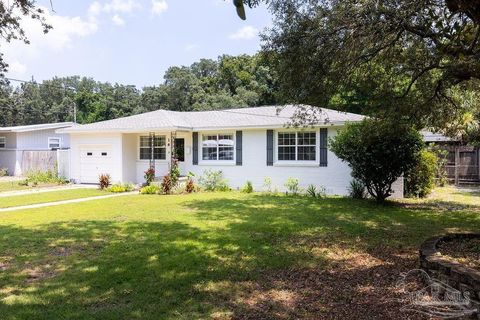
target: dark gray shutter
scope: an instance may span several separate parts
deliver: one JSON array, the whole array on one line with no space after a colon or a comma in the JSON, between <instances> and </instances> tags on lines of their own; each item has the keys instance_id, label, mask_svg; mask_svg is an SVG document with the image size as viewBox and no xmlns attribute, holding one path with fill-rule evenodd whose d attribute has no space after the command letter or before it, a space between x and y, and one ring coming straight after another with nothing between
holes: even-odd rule
<instances>
[{"instance_id":1,"label":"dark gray shutter","mask_svg":"<svg viewBox=\"0 0 480 320\"><path fill-rule=\"evenodd\" d=\"M199 152L198 147L198 132L193 132L192 136L193 138L193 147L192 145L193 153L193 157L192 164L194 165L198 165L198 156Z\"/></svg>"},{"instance_id":2,"label":"dark gray shutter","mask_svg":"<svg viewBox=\"0 0 480 320\"><path fill-rule=\"evenodd\" d=\"M320 167L327 167L328 163L327 155L328 153L328 147L327 149L328 143L328 129L326 128L320 128L320 164L319 162Z\"/></svg>"},{"instance_id":3,"label":"dark gray shutter","mask_svg":"<svg viewBox=\"0 0 480 320\"><path fill-rule=\"evenodd\" d=\"M241 131L236 131L236 165L238 166L242 166L242 148L243 148L242 144L243 132Z\"/></svg>"},{"instance_id":4,"label":"dark gray shutter","mask_svg":"<svg viewBox=\"0 0 480 320\"><path fill-rule=\"evenodd\" d=\"M266 134L267 140L266 149L267 153L266 162L267 166L273 166L273 155L274 137L273 130L267 130Z\"/></svg>"}]
</instances>

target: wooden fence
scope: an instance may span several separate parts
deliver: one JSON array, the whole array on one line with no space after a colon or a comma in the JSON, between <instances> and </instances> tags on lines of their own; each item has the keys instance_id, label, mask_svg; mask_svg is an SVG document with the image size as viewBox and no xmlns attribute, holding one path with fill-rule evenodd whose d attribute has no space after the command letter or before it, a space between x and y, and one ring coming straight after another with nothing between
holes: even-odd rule
<instances>
[{"instance_id":1,"label":"wooden fence","mask_svg":"<svg viewBox=\"0 0 480 320\"><path fill-rule=\"evenodd\" d=\"M448 179L455 183L456 185L463 184L480 183L480 171L479 150L477 147L463 146L446 146L442 148L448 151L445 168Z\"/></svg>"},{"instance_id":2,"label":"wooden fence","mask_svg":"<svg viewBox=\"0 0 480 320\"><path fill-rule=\"evenodd\" d=\"M22 159L21 164L22 171L24 174L30 171L41 171L56 170L57 162L57 151L23 151Z\"/></svg>"}]
</instances>

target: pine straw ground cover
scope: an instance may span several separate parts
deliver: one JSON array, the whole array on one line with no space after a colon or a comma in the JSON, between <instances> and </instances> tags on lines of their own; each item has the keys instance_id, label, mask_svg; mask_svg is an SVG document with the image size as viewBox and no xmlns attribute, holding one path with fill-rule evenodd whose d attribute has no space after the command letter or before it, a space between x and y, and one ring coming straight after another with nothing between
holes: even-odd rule
<instances>
[{"instance_id":1,"label":"pine straw ground cover","mask_svg":"<svg viewBox=\"0 0 480 320\"><path fill-rule=\"evenodd\" d=\"M395 287L401 273L418 266L418 247L426 238L447 232L476 231L480 228L480 202L475 194L463 194L451 189L442 189L433 199L395 202L385 206L379 206L371 202L339 198L317 199L256 194L228 193L208 193L174 196L131 196L24 211L3 213L0 217L0 314L3 319L293 319L426 319L420 315L401 312L406 297Z\"/></svg>"},{"instance_id":2,"label":"pine straw ground cover","mask_svg":"<svg viewBox=\"0 0 480 320\"><path fill-rule=\"evenodd\" d=\"M439 244L439 252L444 256L450 260L461 264L468 267L480 270L480 239L455 239L443 242Z\"/></svg>"}]
</instances>

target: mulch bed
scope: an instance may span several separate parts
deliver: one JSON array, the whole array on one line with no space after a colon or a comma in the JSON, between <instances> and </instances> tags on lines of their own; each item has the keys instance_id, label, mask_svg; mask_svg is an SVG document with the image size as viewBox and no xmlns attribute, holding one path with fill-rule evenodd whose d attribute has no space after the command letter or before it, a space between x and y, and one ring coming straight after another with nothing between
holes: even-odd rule
<instances>
[{"instance_id":1,"label":"mulch bed","mask_svg":"<svg viewBox=\"0 0 480 320\"><path fill-rule=\"evenodd\" d=\"M438 251L444 256L448 259L474 269L480 270L480 239L475 239L460 238L456 239L450 240L438 244Z\"/></svg>"},{"instance_id":2,"label":"mulch bed","mask_svg":"<svg viewBox=\"0 0 480 320\"><path fill-rule=\"evenodd\" d=\"M373 252L353 254L349 254L339 251L337 261L323 269L299 269L285 270L275 273L267 273L261 276L262 281L246 284L240 297L231 302L234 311L233 318L238 319L412 319L429 319L424 315L399 310L408 304L407 295L398 288L397 283L401 273L418 267L418 253L414 250L403 252L387 252L384 247Z\"/></svg>"}]
</instances>

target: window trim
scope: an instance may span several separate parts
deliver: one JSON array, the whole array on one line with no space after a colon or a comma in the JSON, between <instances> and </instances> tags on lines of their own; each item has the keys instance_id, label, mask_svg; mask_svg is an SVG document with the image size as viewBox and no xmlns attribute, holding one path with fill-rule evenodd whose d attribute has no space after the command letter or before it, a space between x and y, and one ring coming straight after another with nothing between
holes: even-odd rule
<instances>
[{"instance_id":1,"label":"window trim","mask_svg":"<svg viewBox=\"0 0 480 320\"><path fill-rule=\"evenodd\" d=\"M319 130L315 129L309 130L305 130L283 129L281 130L276 130L274 133L274 161L273 165L276 166L319 166L320 156L320 141ZM279 154L278 150L279 146L279 133L295 133L295 159L298 159L298 133L315 133L315 160L279 160ZM314 146L312 145L304 145L307 146Z\"/></svg>"},{"instance_id":2,"label":"window trim","mask_svg":"<svg viewBox=\"0 0 480 320\"><path fill-rule=\"evenodd\" d=\"M236 165L236 133L233 131L217 131L213 132L199 132L198 146L199 150L199 165L205 164L212 165ZM203 160L203 135L216 135L218 140L218 135L231 135L233 142L232 148L233 147L233 160L218 160L219 153L218 155L218 149L221 147L217 145L217 159L215 160Z\"/></svg>"},{"instance_id":3,"label":"window trim","mask_svg":"<svg viewBox=\"0 0 480 320\"><path fill-rule=\"evenodd\" d=\"M141 134L139 134L137 140L137 161L144 162L148 162L151 160L149 159L141 159L141 148L147 148L145 147L141 147L141 138L144 137L149 137L149 135ZM167 162L168 156L168 151L167 147L169 144L166 134L155 134L155 137L163 137L165 140L165 145L162 147L154 147L157 148L164 148L165 150L165 159L156 159L153 161L158 162Z\"/></svg>"},{"instance_id":4,"label":"window trim","mask_svg":"<svg viewBox=\"0 0 480 320\"><path fill-rule=\"evenodd\" d=\"M5 146L1 147L0 145L0 150L3 150L7 148L7 137L5 136L0 136L0 140L3 140L3 145Z\"/></svg>"},{"instance_id":5,"label":"window trim","mask_svg":"<svg viewBox=\"0 0 480 320\"><path fill-rule=\"evenodd\" d=\"M62 138L60 137L48 137L48 142L47 146L49 150L56 149L54 150L61 149L62 145ZM58 140L58 148L54 148L50 146L51 144L51 140L55 140L53 139Z\"/></svg>"}]
</instances>

